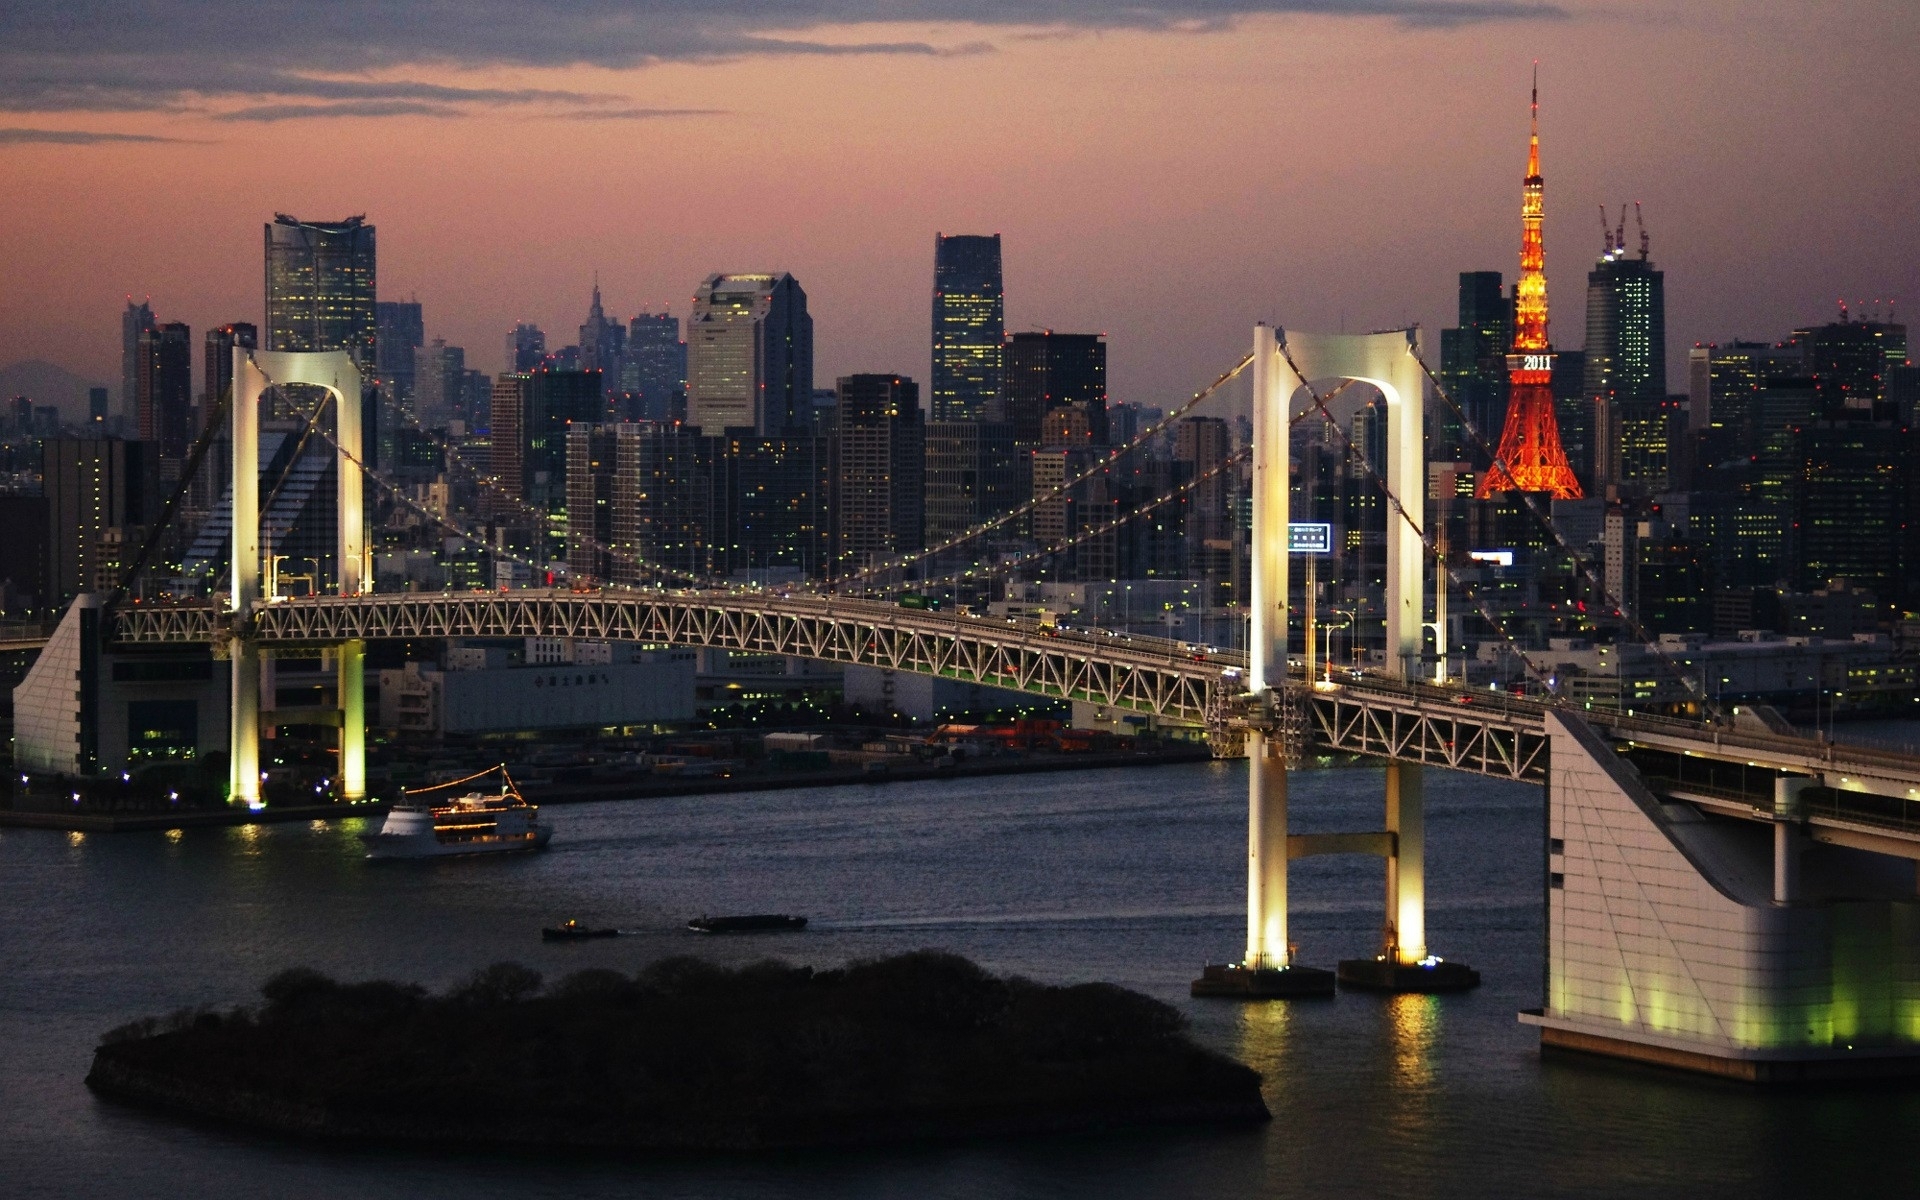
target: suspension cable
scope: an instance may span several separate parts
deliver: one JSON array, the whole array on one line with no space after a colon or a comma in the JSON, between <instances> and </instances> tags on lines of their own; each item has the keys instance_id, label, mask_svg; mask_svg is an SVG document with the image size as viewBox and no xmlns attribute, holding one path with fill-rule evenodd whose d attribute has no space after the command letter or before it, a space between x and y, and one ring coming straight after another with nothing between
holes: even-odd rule
<instances>
[{"instance_id":1,"label":"suspension cable","mask_svg":"<svg viewBox=\"0 0 1920 1200\"><path fill-rule=\"evenodd\" d=\"M1615 595L1592 569L1586 557L1575 550L1553 520L1550 511L1543 511L1535 494L1521 491L1519 495L1531 515L1538 521L1588 585L1604 599L1614 615L1622 620L1639 643L1648 650L1678 679L1689 694L1716 717L1724 716L1722 706L1708 695L1703 687L1665 651L1619 596ZM1459 419L1462 428L1472 440L1476 449L1489 458L1495 470L1506 470L1507 466L1495 452L1490 452L1486 440L1474 423L1439 380L1428 364L1416 352L1413 356L1436 393Z\"/></svg>"}]
</instances>

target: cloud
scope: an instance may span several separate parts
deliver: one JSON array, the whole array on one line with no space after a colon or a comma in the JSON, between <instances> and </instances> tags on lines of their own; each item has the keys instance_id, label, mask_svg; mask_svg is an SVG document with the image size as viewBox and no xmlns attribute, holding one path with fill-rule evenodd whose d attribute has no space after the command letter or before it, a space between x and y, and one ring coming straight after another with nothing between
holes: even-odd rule
<instances>
[{"instance_id":1,"label":"cloud","mask_svg":"<svg viewBox=\"0 0 1920 1200\"><path fill-rule=\"evenodd\" d=\"M695 108L659 108L628 107L622 108L577 109L548 115L561 119L583 121L643 120L732 115L731 110Z\"/></svg>"},{"instance_id":2,"label":"cloud","mask_svg":"<svg viewBox=\"0 0 1920 1200\"><path fill-rule=\"evenodd\" d=\"M223 122L247 122L270 123L291 120L346 117L359 118L416 115L439 117L457 117L465 114L462 109L441 104L412 100L358 100L327 104L286 104L254 106L217 114L210 119Z\"/></svg>"},{"instance_id":3,"label":"cloud","mask_svg":"<svg viewBox=\"0 0 1920 1200\"><path fill-rule=\"evenodd\" d=\"M0 128L0 145L23 144L85 145L131 143L184 143L189 139L128 133L20 128Z\"/></svg>"},{"instance_id":4,"label":"cloud","mask_svg":"<svg viewBox=\"0 0 1920 1200\"><path fill-rule=\"evenodd\" d=\"M1420 27L1565 17L1553 0L786 0L777 6L754 0L549 0L64 0L0 5L0 112L186 111L244 101L254 109L295 108L298 101L417 102L470 108L617 105L627 98L535 89L453 87L400 77L423 68L475 70L588 66L625 70L665 62L699 62L786 55L949 55L987 52L991 44L977 40L949 47L930 41L840 41L821 31L903 24L950 26L1007 35L1117 29L1180 31L1221 28L1260 13L1384 20ZM421 115L418 108L379 114L366 106L305 116ZM268 119L217 112L234 120Z\"/></svg>"}]
</instances>

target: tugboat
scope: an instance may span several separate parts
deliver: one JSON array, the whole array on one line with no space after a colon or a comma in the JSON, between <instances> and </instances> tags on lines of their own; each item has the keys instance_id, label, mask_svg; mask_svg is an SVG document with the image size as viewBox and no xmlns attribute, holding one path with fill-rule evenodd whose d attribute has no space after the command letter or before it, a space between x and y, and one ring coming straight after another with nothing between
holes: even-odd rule
<instances>
[{"instance_id":1,"label":"tugboat","mask_svg":"<svg viewBox=\"0 0 1920 1200\"><path fill-rule=\"evenodd\" d=\"M538 821L538 808L524 801L503 765L448 783L403 792L402 799L391 808L380 832L361 835L370 859L404 859L530 851L546 847L553 830ZM431 797L498 772L502 788L496 795L474 790L458 796L436 800Z\"/></svg>"},{"instance_id":2,"label":"tugboat","mask_svg":"<svg viewBox=\"0 0 1920 1200\"><path fill-rule=\"evenodd\" d=\"M571 941L613 937L618 936L620 931L616 928L594 928L581 925L576 919L570 919L555 927L547 927L542 929L542 936L544 941Z\"/></svg>"},{"instance_id":3,"label":"tugboat","mask_svg":"<svg viewBox=\"0 0 1920 1200\"><path fill-rule=\"evenodd\" d=\"M807 924L807 917L778 914L754 914L746 915L711 917L703 916L688 921L688 929L698 933L711 934L758 932L788 932L804 930Z\"/></svg>"}]
</instances>

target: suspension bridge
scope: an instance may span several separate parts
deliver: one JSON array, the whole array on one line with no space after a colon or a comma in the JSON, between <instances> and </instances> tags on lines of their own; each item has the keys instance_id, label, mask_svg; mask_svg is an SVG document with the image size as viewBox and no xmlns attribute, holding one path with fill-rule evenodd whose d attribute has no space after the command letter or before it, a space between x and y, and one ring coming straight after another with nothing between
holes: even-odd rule
<instances>
[{"instance_id":1,"label":"suspension bridge","mask_svg":"<svg viewBox=\"0 0 1920 1200\"><path fill-rule=\"evenodd\" d=\"M1413 330L1358 336L1292 333L1258 325L1252 352L1176 415L1251 368L1252 602L1244 653L1151 637L899 605L802 589L726 589L704 586L407 594L367 592L362 486L396 487L364 467L357 416L361 377L348 355L234 351L232 572L226 595L201 602L135 604L89 596L76 601L16 696L16 708L75 706L74 668L87 662L89 636L104 648L211 646L228 665L230 800L260 805L261 656L324 647L335 660L340 796L365 797L364 644L382 638L547 637L607 639L785 655L919 673L1155 715L1204 727L1218 754L1246 756L1249 782L1247 938L1239 960L1206 970L1194 991L1251 998L1329 993L1336 975L1300 962L1287 925L1287 862L1312 854L1375 854L1387 864L1382 947L1377 957L1341 963L1345 983L1397 990L1447 990L1478 982L1472 969L1434 955L1426 929L1424 769L1434 767L1545 785L1548 815L1542 871L1549 926L1548 997L1532 1020L1546 1042L1753 1078L1920 1066L1920 757L1839 745L1749 720L1682 721L1597 712L1427 679L1428 569L1448 591L1446 561L1424 524L1424 411L1430 393L1446 398L1420 358ZM1319 678L1288 660L1288 430L1302 415L1327 412L1321 381L1370 384L1387 400L1385 467L1368 469L1388 508L1384 664ZM336 595L276 597L262 585L257 412L267 387L292 382L321 387L331 396L340 493ZM1363 754L1385 764L1382 827L1320 836L1288 832L1287 768L1310 753ZM66 721L20 724L16 760L56 762ZM959 540L914 556L919 563L954 549ZM1498 614L1469 595L1496 629Z\"/></svg>"}]
</instances>

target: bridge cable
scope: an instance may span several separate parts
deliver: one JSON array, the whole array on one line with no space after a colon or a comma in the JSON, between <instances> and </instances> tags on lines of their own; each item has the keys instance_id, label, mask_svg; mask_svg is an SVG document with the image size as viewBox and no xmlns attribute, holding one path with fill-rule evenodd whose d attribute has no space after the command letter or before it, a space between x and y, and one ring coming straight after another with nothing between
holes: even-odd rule
<instances>
[{"instance_id":1,"label":"bridge cable","mask_svg":"<svg viewBox=\"0 0 1920 1200\"><path fill-rule=\"evenodd\" d=\"M1554 691L1551 675L1539 668L1528 655L1522 643L1509 632L1504 622L1474 589L1445 562L1432 535L1408 510L1367 456L1354 442L1351 436L1332 416L1323 398L1294 360L1286 343L1279 340L1277 347L1313 402L1313 406L1338 436L1350 461L1360 465L1392 508L1420 538L1427 555L1434 559L1451 582L1462 588L1481 616L1518 654L1526 671L1543 685L1551 695Z\"/></svg>"},{"instance_id":2,"label":"bridge cable","mask_svg":"<svg viewBox=\"0 0 1920 1200\"><path fill-rule=\"evenodd\" d=\"M496 479L465 458L459 447L442 431L431 429L422 424L416 416L396 401L388 401L387 408L403 417L414 430L426 436L437 444L448 462L465 470L478 488L490 492L507 501L538 525L544 525L552 515L534 506L509 490ZM607 545L587 534L576 534L570 528L568 538L580 540L591 549L605 554L629 567L687 581L702 587L726 586L714 577L667 566L616 546ZM468 538L480 546L488 546L487 538ZM397 486L389 483L382 485L391 488Z\"/></svg>"},{"instance_id":3,"label":"bridge cable","mask_svg":"<svg viewBox=\"0 0 1920 1200\"><path fill-rule=\"evenodd\" d=\"M1543 511L1536 494L1520 491L1521 500L1585 581L1629 628L1629 632L1681 682L1686 691L1716 718L1725 715L1721 705L1707 694L1703 684L1698 682L1658 644L1658 639L1645 628L1620 596L1615 595L1592 569L1587 556L1577 551L1568 541L1548 511ZM1507 469L1496 451L1490 450L1487 442L1473 422L1440 381L1427 363L1415 352L1414 357L1437 394L1458 418L1477 450L1487 457L1495 471Z\"/></svg>"},{"instance_id":4,"label":"bridge cable","mask_svg":"<svg viewBox=\"0 0 1920 1200\"><path fill-rule=\"evenodd\" d=\"M1077 475L1051 488L1046 494L1031 498L1023 504L939 545L904 555L889 562L869 567L831 580L836 584L867 581L877 576L900 571L1004 527L1031 513L1040 505L1059 498L1073 488L1111 465L1113 461L1143 446L1182 416L1207 399L1246 369L1254 359L1249 352L1232 367L1122 447L1115 448Z\"/></svg>"}]
</instances>

